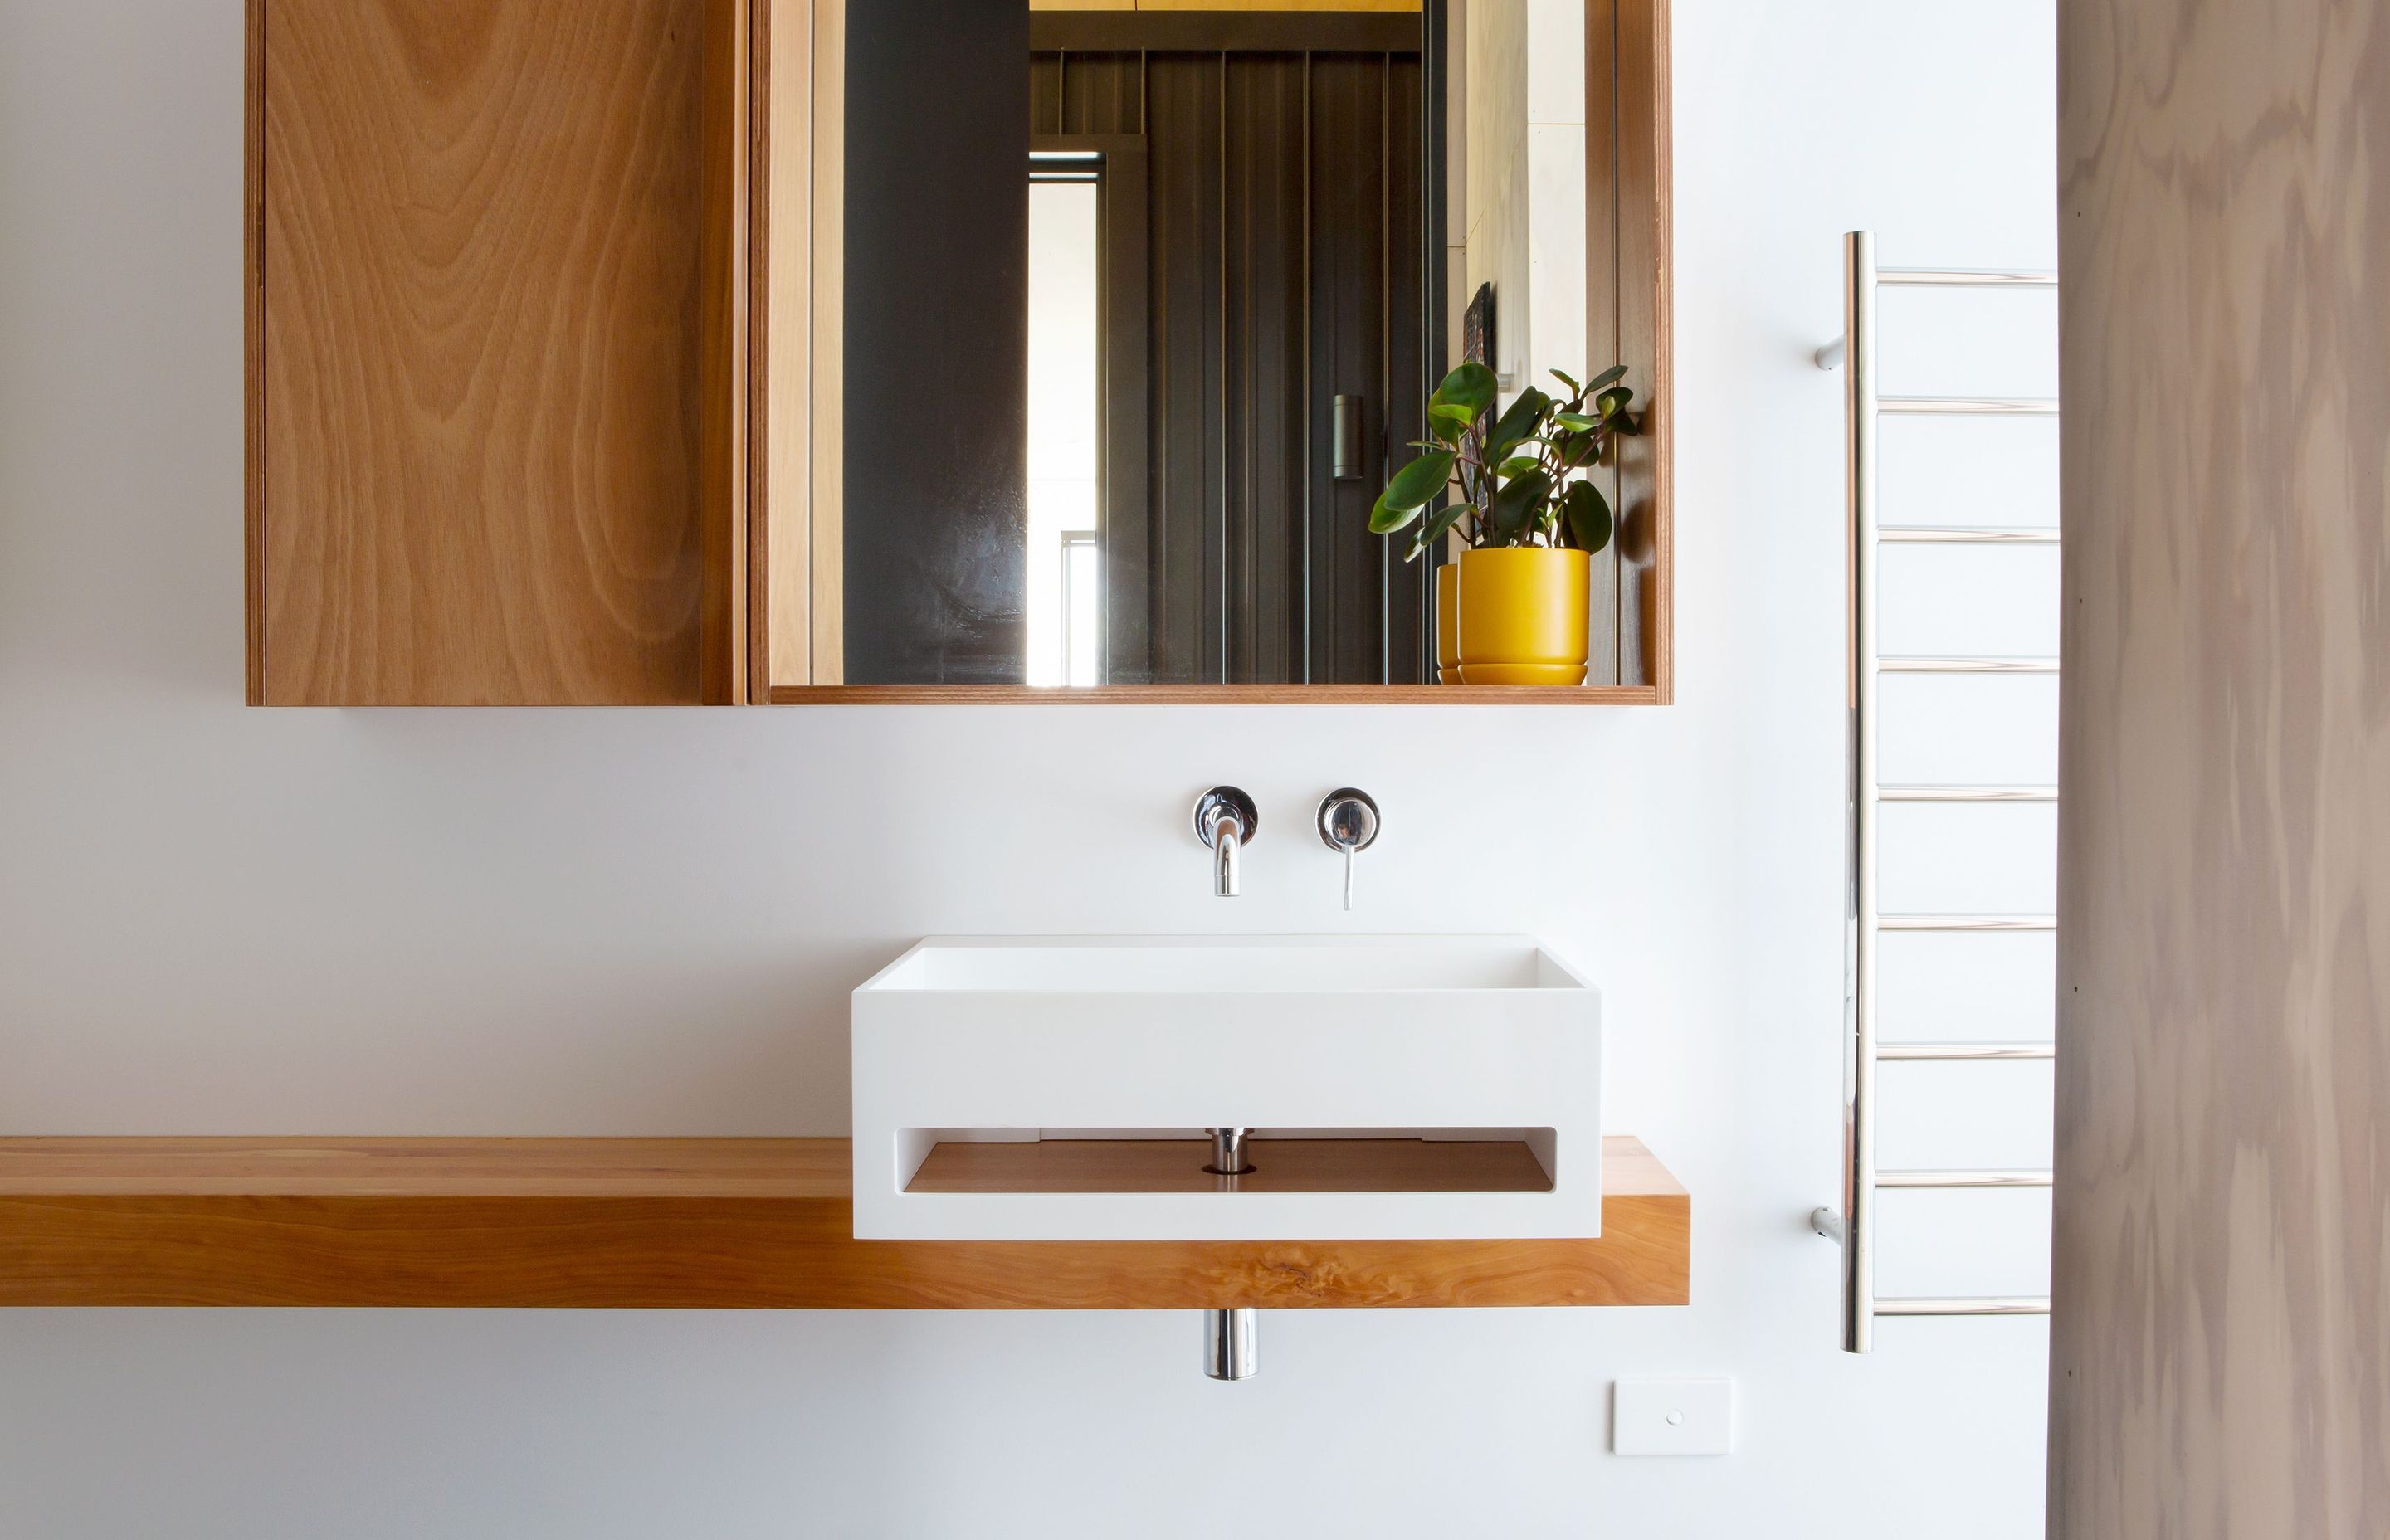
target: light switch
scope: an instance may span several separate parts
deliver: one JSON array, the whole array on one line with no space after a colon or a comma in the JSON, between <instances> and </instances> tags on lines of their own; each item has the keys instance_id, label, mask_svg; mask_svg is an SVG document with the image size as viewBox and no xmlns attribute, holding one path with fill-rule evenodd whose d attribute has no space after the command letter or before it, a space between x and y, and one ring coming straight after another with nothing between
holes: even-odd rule
<instances>
[{"instance_id":1,"label":"light switch","mask_svg":"<svg viewBox=\"0 0 2390 1540\"><path fill-rule=\"evenodd\" d=\"M1732 1453L1733 1382L1728 1379L1620 1380L1613 1384L1613 1452L1621 1456L1720 1456Z\"/></svg>"}]
</instances>

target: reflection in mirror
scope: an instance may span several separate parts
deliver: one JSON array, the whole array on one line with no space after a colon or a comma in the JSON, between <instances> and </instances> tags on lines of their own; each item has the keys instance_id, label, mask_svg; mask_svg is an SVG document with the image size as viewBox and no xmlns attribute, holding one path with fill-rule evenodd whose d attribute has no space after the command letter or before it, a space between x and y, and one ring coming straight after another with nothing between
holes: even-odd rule
<instances>
[{"instance_id":1,"label":"reflection in mirror","mask_svg":"<svg viewBox=\"0 0 2390 1540\"><path fill-rule=\"evenodd\" d=\"M1588 325L1585 6L1484 0L1223 10L1054 8L1026 0L874 0L846 19L843 592L829 596L844 633L842 676L815 684L1188 685L1434 684L1438 671L1436 548L1410 561L1410 537L1370 533L1371 505L1429 432L1427 399L1451 365L1475 355L1496 367L1505 402L1549 367L1597 373L1620 340ZM1594 587L1620 585L1613 554L1599 558ZM1596 624L1618 625L1617 606L1596 601ZM1594 678L1618 682L1614 645Z\"/></svg>"},{"instance_id":2,"label":"reflection in mirror","mask_svg":"<svg viewBox=\"0 0 2390 1540\"><path fill-rule=\"evenodd\" d=\"M1034 687L1101 683L1102 565L1100 548L1098 432L1102 417L1099 401L1099 227L1101 157L1092 150L1033 150L1030 157L1028 307L1027 682Z\"/></svg>"}]
</instances>

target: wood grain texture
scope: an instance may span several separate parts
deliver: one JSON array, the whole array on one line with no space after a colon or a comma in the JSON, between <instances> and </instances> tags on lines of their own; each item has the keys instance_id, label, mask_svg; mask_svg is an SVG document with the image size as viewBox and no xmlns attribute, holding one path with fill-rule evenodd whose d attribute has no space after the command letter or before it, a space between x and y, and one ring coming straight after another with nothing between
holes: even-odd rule
<instances>
[{"instance_id":1,"label":"wood grain texture","mask_svg":"<svg viewBox=\"0 0 2390 1540\"><path fill-rule=\"evenodd\" d=\"M810 677L811 609L811 471L813 408L813 205L815 0L759 0L754 8L752 115L752 404L755 428L751 505L749 684L754 699L768 704L772 685Z\"/></svg>"},{"instance_id":2,"label":"wood grain texture","mask_svg":"<svg viewBox=\"0 0 2390 1540\"><path fill-rule=\"evenodd\" d=\"M1626 359L1620 339L1621 298L1619 144L1618 0L1585 0L1587 173L1585 270L1587 285L1587 366L1598 370ZM1590 640L1587 684L1613 687L1621 682L1622 651L1619 634L1620 539L1616 538L1591 558L1588 627ZM1625 506L1616 454L1587 472L1615 511ZM1638 377L1627 382L1639 392L1648 382Z\"/></svg>"},{"instance_id":3,"label":"wood grain texture","mask_svg":"<svg viewBox=\"0 0 2390 1540\"><path fill-rule=\"evenodd\" d=\"M1616 0L1616 301L1618 356L1640 381L1643 435L1623 441L1619 456L1617 555L1618 683L1653 686L1663 705L1672 699L1673 403L1672 186L1669 0Z\"/></svg>"},{"instance_id":4,"label":"wood grain texture","mask_svg":"<svg viewBox=\"0 0 2390 1540\"><path fill-rule=\"evenodd\" d=\"M812 244L812 450L808 470L810 672L803 683L834 687L845 681L844 541L843 537L845 414L842 383L845 373L845 109L846 0L814 0Z\"/></svg>"},{"instance_id":5,"label":"wood grain texture","mask_svg":"<svg viewBox=\"0 0 2390 1540\"><path fill-rule=\"evenodd\" d=\"M700 91L700 211L718 211L718 217L700 216L698 312L699 373L693 391L699 423L699 640L700 699L708 704L748 704L748 655L751 645L749 563L750 430L752 423L750 377L751 139L752 24L747 0L702 0L704 83Z\"/></svg>"},{"instance_id":6,"label":"wood grain texture","mask_svg":"<svg viewBox=\"0 0 2390 1540\"><path fill-rule=\"evenodd\" d=\"M810 20L775 18L786 0L752 0L748 11L745 225L747 270L745 406L748 450L746 465L743 635L737 640L741 651L742 703L767 704L772 678L772 570L770 494L775 480L776 404L787 393L786 378L795 360L783 360L779 397L775 394L771 343L773 307L791 297L777 286L771 250L771 217L784 171L773 155L774 143L785 136L771 93L773 78L804 80L803 68L789 69L775 54L803 51L802 66L810 62ZM788 155L802 157L810 154L809 125L793 135ZM793 24L799 31L794 40L780 35Z\"/></svg>"},{"instance_id":7,"label":"wood grain texture","mask_svg":"<svg viewBox=\"0 0 2390 1540\"><path fill-rule=\"evenodd\" d=\"M269 1305L700 1308L1115 1308L1682 1304L1689 1301L1690 1198L1651 1154L1630 1137L1605 1140L1603 1235L1599 1239L1348 1242L887 1242L853 1239L847 1140L0 1139L0 1305Z\"/></svg>"},{"instance_id":8,"label":"wood grain texture","mask_svg":"<svg viewBox=\"0 0 2390 1540\"><path fill-rule=\"evenodd\" d=\"M251 490L252 663L257 697L282 704L636 703L727 699L734 667L744 404L739 370L743 110L742 0L264 0L251 8L255 325L250 417L260 462Z\"/></svg>"},{"instance_id":9,"label":"wood grain texture","mask_svg":"<svg viewBox=\"0 0 2390 1540\"><path fill-rule=\"evenodd\" d=\"M1240 1192L1547 1192L1552 1182L1525 1143L1515 1140L1427 1140L1416 1138L1316 1138L1251 1140L1248 1158L1254 1170L1236 1179ZM1075 1139L1048 1136L1041 1139L1007 1142L939 1142L905 1189L910 1192L1002 1193L1125 1193L1218 1191L1220 1180L1204 1170L1211 1152L1208 1141Z\"/></svg>"},{"instance_id":10,"label":"wood grain texture","mask_svg":"<svg viewBox=\"0 0 2390 1540\"><path fill-rule=\"evenodd\" d=\"M254 707L266 702L265 647L263 412L263 405L264 310L263 291L263 234L264 0L246 0L244 227L244 557L245 703Z\"/></svg>"},{"instance_id":11,"label":"wood grain texture","mask_svg":"<svg viewBox=\"0 0 2390 1540\"><path fill-rule=\"evenodd\" d=\"M2049 1533L2055 1540L2235 1540L2390 1535L2390 10L2369 0L2071 0L2060 7L2064 572L2058 1061Z\"/></svg>"}]
</instances>

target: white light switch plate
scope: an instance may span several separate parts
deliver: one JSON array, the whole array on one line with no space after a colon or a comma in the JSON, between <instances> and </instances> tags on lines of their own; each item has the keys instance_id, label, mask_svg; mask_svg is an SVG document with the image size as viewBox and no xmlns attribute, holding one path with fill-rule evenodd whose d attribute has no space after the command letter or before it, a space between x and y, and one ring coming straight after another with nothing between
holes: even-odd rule
<instances>
[{"instance_id":1,"label":"white light switch plate","mask_svg":"<svg viewBox=\"0 0 2390 1540\"><path fill-rule=\"evenodd\" d=\"M1613 1452L1621 1456L1723 1456L1732 1451L1733 1382L1728 1379L1620 1380L1613 1384Z\"/></svg>"}]
</instances>

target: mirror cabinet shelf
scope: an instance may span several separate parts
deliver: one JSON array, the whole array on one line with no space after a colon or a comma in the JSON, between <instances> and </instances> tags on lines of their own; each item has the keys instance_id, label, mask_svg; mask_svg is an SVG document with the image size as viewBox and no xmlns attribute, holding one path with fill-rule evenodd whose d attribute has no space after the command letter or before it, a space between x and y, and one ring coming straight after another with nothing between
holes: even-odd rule
<instances>
[{"instance_id":1,"label":"mirror cabinet shelf","mask_svg":"<svg viewBox=\"0 0 2390 1540\"><path fill-rule=\"evenodd\" d=\"M1192 8L1141 0L493 0L466 11L355 0L248 0L247 698L270 705L965 703L969 702L1667 704L1672 693L1668 0L1357 0Z\"/></svg>"}]
</instances>

